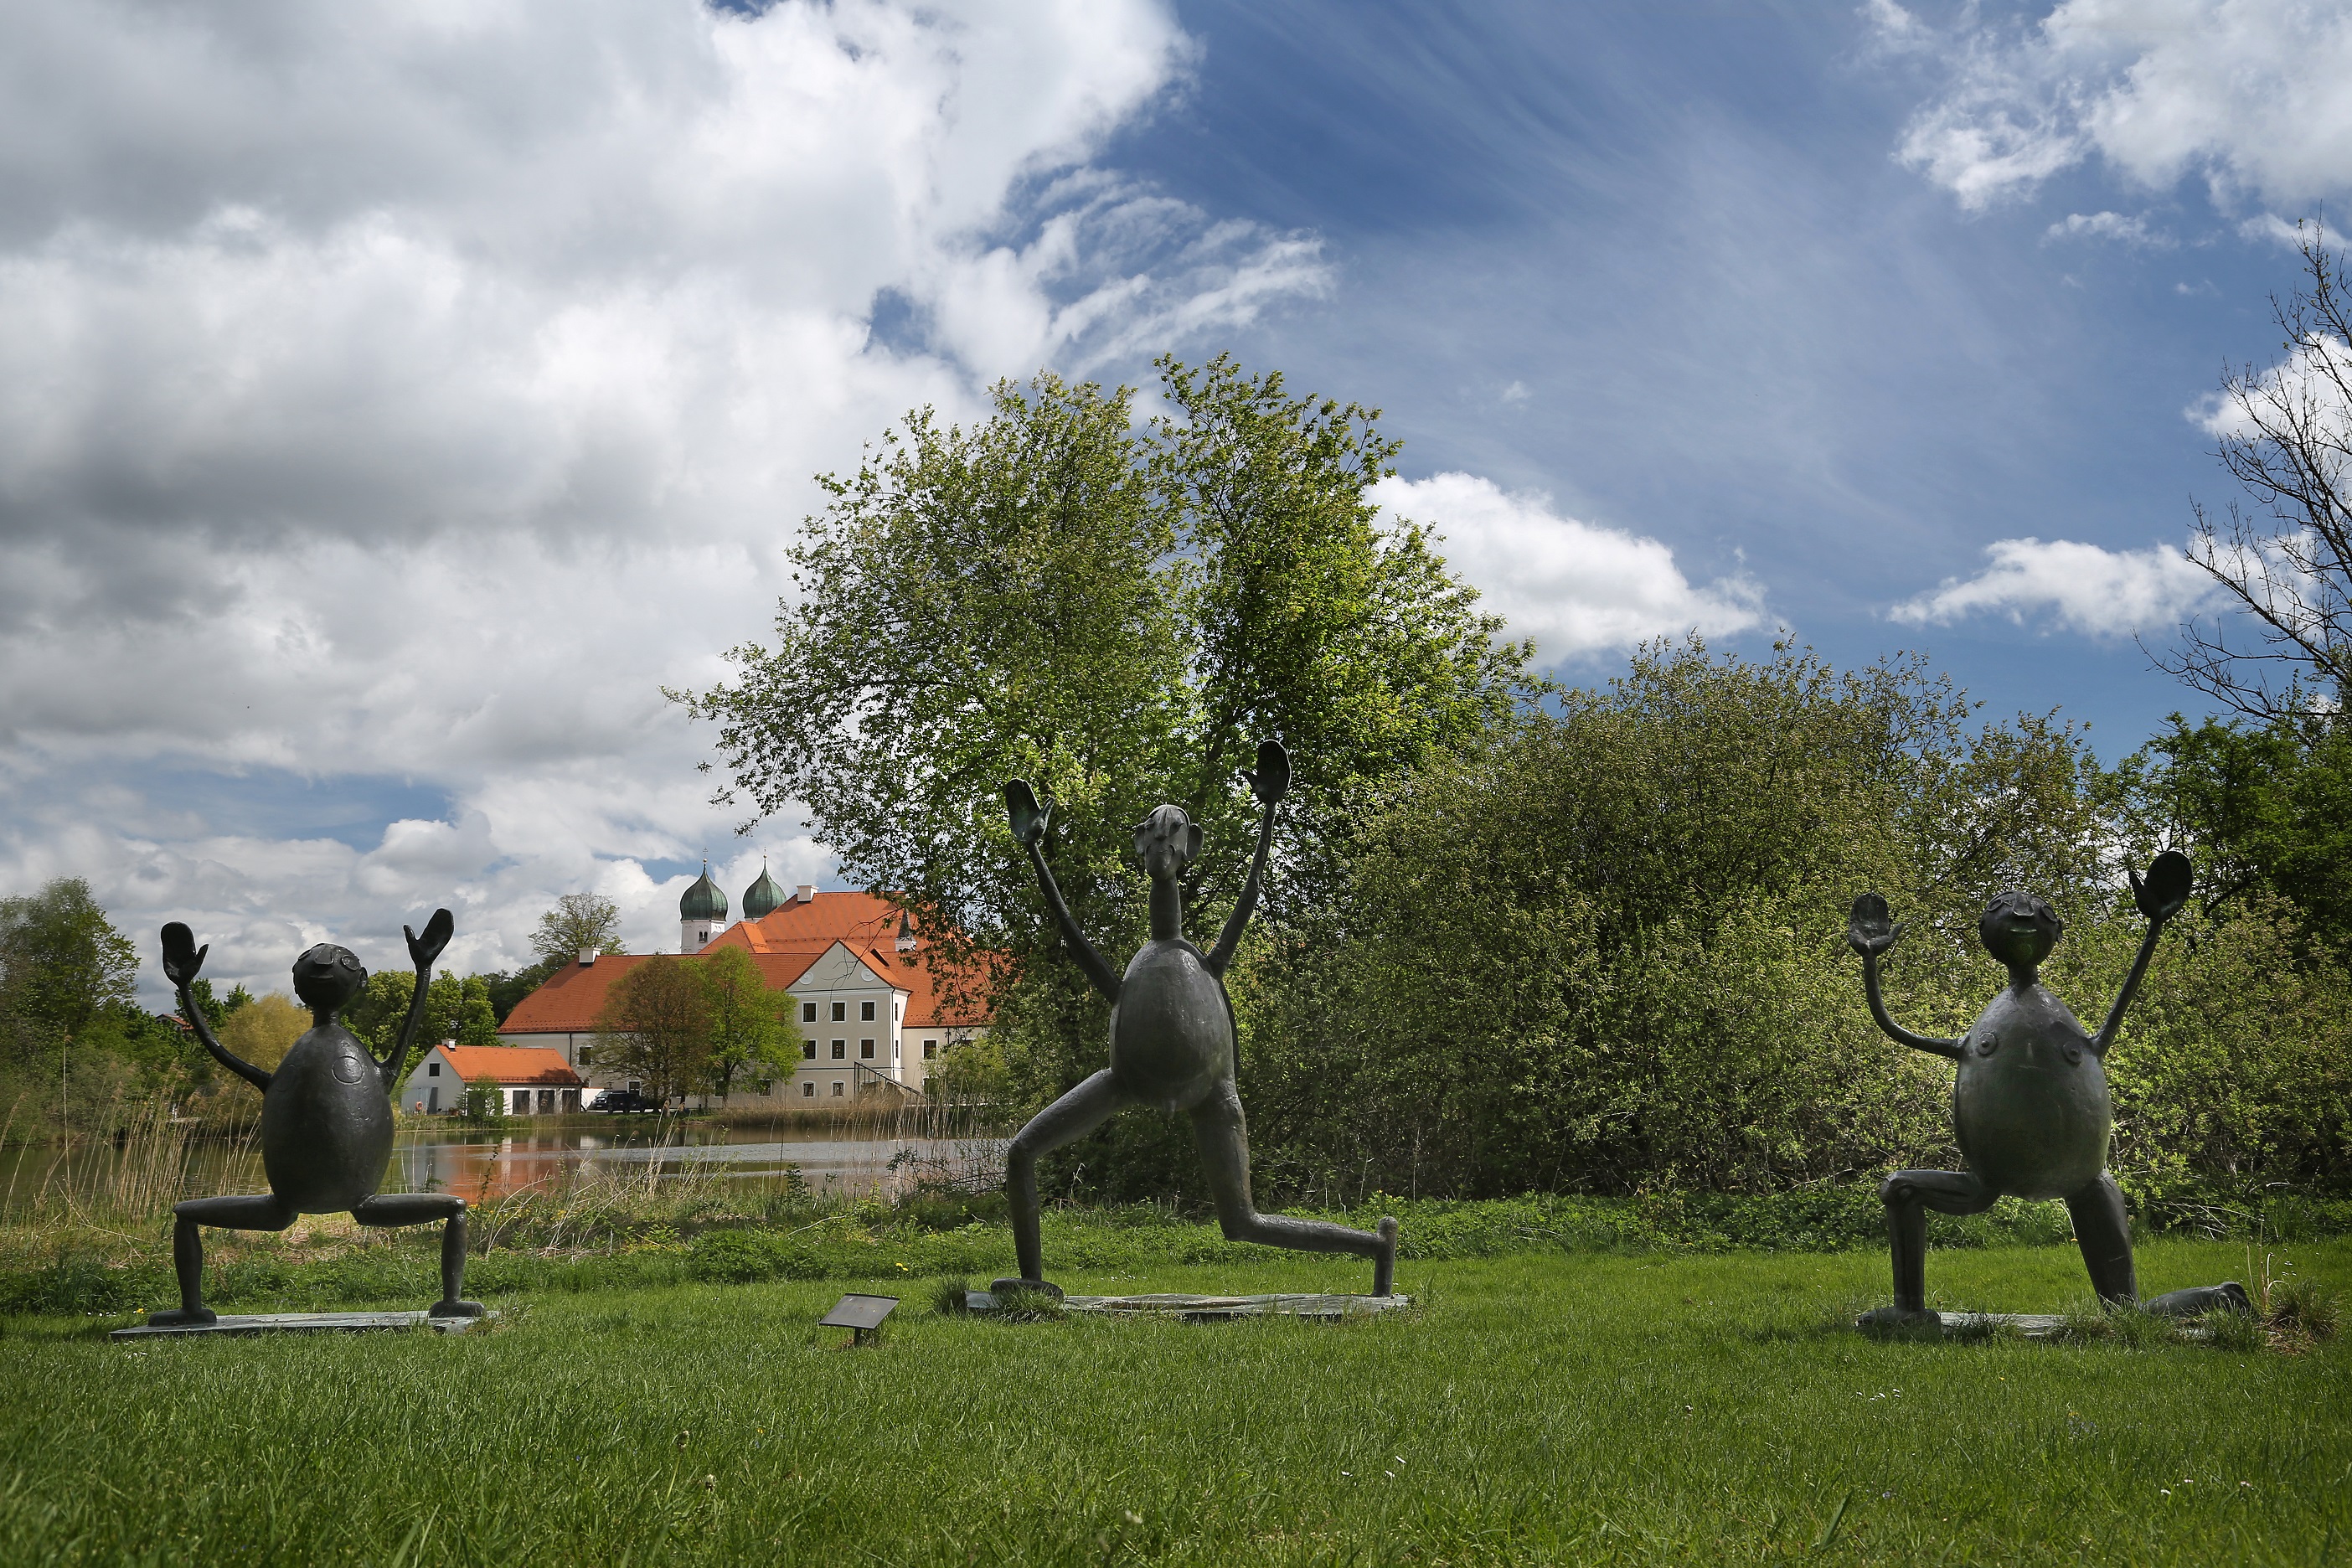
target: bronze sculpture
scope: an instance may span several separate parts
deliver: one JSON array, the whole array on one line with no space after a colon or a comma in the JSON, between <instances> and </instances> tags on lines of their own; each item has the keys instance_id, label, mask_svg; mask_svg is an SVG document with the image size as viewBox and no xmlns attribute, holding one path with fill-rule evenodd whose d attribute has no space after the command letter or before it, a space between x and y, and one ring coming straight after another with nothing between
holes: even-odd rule
<instances>
[{"instance_id":1,"label":"bronze sculpture","mask_svg":"<svg viewBox=\"0 0 2352 1568\"><path fill-rule=\"evenodd\" d=\"M1224 1237L1295 1249L1356 1253L1374 1261L1373 1296L1391 1294L1398 1226L1384 1215L1375 1232L1257 1212L1251 1193L1246 1127L1235 1080L1235 1029L1223 980L1260 895L1277 804L1288 791L1290 768L1286 750L1271 739L1260 744L1256 771L1244 773L1265 809L1253 861L1243 891L1213 949L1204 954L1183 935L1181 876L1202 850L1202 833L1176 805L1161 805L1135 827L1135 858L1150 879L1150 939L1117 976L1076 926L1039 847L1048 816L1027 781L1015 779L1004 786L1013 834L1026 850L1070 955L1112 1005L1108 1065L1066 1092L1022 1128L1009 1150L1007 1181L1021 1279L997 1280L992 1289L1062 1292L1043 1279L1035 1169L1037 1158L1089 1132L1120 1110L1143 1103L1189 1114Z\"/></svg>"},{"instance_id":2,"label":"bronze sculpture","mask_svg":"<svg viewBox=\"0 0 2352 1568\"><path fill-rule=\"evenodd\" d=\"M1895 1303L1864 1316L1864 1327L1899 1327L1941 1321L1925 1304L1926 1209L1958 1215L1980 1213L2002 1195L2065 1202L2097 1298L2107 1307L2137 1304L2136 1273L2123 1195L2105 1165L2113 1115L2104 1061L2147 967L2164 927L2185 906L2194 878L2188 857L2170 850L2157 856L2145 878L2129 873L2137 907L2149 923L2130 971L2102 1027L2094 1037L2039 980L2038 967L2063 934L2063 923L2042 899L2015 889L1997 894L1979 921L1979 940L2008 969L2010 984L1957 1041L1912 1034L1890 1019L1880 993L1879 961L1902 934L1882 896L1864 893L1852 907L1847 942L1863 959L1866 1000L1879 1027L1896 1042L1946 1058L1958 1066L1952 1103L1956 1135L1968 1168L1961 1171L1897 1170L1882 1184L1892 1248ZM2243 1286L2232 1282L2173 1291L2143 1304L2147 1311L2184 1317L2216 1309L2251 1310Z\"/></svg>"},{"instance_id":3,"label":"bronze sculpture","mask_svg":"<svg viewBox=\"0 0 2352 1568\"><path fill-rule=\"evenodd\" d=\"M348 1211L361 1226L387 1228L445 1221L441 1257L442 1299L427 1314L443 1319L480 1317L481 1304L461 1300L467 1241L466 1203L448 1194L377 1194L391 1152L394 1127L390 1100L425 1010L431 969L453 932L451 913L443 908L431 916L423 937L404 927L417 979L398 1041L380 1062L336 1018L365 984L366 972L349 950L322 942L302 952L293 966L294 992L312 1012L313 1026L297 1040L273 1072L256 1068L229 1052L215 1038L191 992L209 947L198 948L187 925L173 921L162 929L164 973L176 987L182 1015L211 1056L264 1093L260 1142L270 1193L188 1200L174 1206L173 1261L182 1300L179 1310L151 1314L150 1326L202 1325L218 1321L201 1300L203 1252L199 1227L282 1231L301 1215Z\"/></svg>"}]
</instances>

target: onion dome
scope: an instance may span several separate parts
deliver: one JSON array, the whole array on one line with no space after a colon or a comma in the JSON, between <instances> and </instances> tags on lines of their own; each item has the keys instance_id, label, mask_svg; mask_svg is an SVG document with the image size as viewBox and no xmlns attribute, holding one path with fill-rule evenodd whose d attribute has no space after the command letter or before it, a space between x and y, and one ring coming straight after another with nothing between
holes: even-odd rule
<instances>
[{"instance_id":1,"label":"onion dome","mask_svg":"<svg viewBox=\"0 0 2352 1568\"><path fill-rule=\"evenodd\" d=\"M681 899L679 908L681 921L724 921L730 904L723 891L710 878L706 860L702 874L687 890Z\"/></svg>"},{"instance_id":2,"label":"onion dome","mask_svg":"<svg viewBox=\"0 0 2352 1568\"><path fill-rule=\"evenodd\" d=\"M760 920L789 901L785 889L772 879L763 862L762 869L757 880L745 889L741 897L742 915L747 920Z\"/></svg>"}]
</instances>

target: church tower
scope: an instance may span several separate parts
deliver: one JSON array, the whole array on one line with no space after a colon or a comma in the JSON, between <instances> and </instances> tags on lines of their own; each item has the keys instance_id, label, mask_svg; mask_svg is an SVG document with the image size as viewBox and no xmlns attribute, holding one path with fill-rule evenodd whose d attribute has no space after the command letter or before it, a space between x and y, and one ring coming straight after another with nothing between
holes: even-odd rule
<instances>
[{"instance_id":1,"label":"church tower","mask_svg":"<svg viewBox=\"0 0 2352 1568\"><path fill-rule=\"evenodd\" d=\"M681 898L679 908L681 922L681 954L698 952L727 925L728 898L709 876L707 859L701 874Z\"/></svg>"},{"instance_id":2,"label":"church tower","mask_svg":"<svg viewBox=\"0 0 2352 1568\"><path fill-rule=\"evenodd\" d=\"M757 880L743 891L742 898L742 917L746 920L760 920L788 901L784 888L773 881L765 865L763 857L762 869Z\"/></svg>"}]
</instances>

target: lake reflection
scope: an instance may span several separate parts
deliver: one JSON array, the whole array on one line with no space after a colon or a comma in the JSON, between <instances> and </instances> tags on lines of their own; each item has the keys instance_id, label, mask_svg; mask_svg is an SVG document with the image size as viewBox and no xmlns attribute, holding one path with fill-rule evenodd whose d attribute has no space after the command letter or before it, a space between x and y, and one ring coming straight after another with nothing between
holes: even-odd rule
<instances>
[{"instance_id":1,"label":"lake reflection","mask_svg":"<svg viewBox=\"0 0 2352 1568\"><path fill-rule=\"evenodd\" d=\"M1001 1181L1004 1139L893 1136L868 1121L853 1129L677 1125L625 1131L564 1130L508 1134L500 1128L447 1124L400 1130L382 1192L447 1191L477 1203L532 1188L557 1189L580 1177L660 1182L683 1175L766 1184L796 1167L812 1191L844 1196L897 1194L925 1173L946 1174L972 1186ZM0 1210L21 1215L70 1194L88 1201L119 1187L130 1158L108 1141L0 1148ZM192 1140L180 1153L176 1180L166 1174L163 1188L188 1197L267 1190L257 1143L249 1138Z\"/></svg>"},{"instance_id":2,"label":"lake reflection","mask_svg":"<svg viewBox=\"0 0 2352 1568\"><path fill-rule=\"evenodd\" d=\"M1003 1140L917 1138L840 1138L815 1132L801 1137L780 1136L772 1128L674 1130L662 1140L577 1131L494 1138L471 1130L404 1131L395 1146L385 1191L448 1191L474 1201L510 1194L534 1185L559 1186L577 1174L656 1180L681 1174L773 1179L796 1167L811 1189L849 1195L899 1190L923 1167L963 1170L976 1164L1000 1167Z\"/></svg>"}]
</instances>

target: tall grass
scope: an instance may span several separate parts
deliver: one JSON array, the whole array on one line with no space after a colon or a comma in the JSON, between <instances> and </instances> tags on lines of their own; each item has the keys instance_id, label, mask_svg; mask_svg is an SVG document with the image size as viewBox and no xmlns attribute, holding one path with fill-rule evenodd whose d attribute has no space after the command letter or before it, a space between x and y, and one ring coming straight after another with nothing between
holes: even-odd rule
<instances>
[{"instance_id":1,"label":"tall grass","mask_svg":"<svg viewBox=\"0 0 2352 1568\"><path fill-rule=\"evenodd\" d=\"M16 1107L0 1124L0 1157L9 1160L9 1180L0 1191L0 1226L102 1230L143 1230L181 1199L246 1188L257 1169L257 1118L246 1118L224 1136L206 1136L201 1124L177 1116L168 1096L142 1096L114 1108L112 1134L65 1133L57 1142L10 1147L6 1139L16 1121ZM37 1165L40 1174L28 1182L27 1168Z\"/></svg>"},{"instance_id":2,"label":"tall grass","mask_svg":"<svg viewBox=\"0 0 2352 1568\"><path fill-rule=\"evenodd\" d=\"M494 1152L468 1199L476 1213L477 1246L593 1248L671 1227L772 1220L782 1214L903 1196L918 1189L971 1194L992 1189L1001 1182L1003 1139L969 1108L872 1098L824 1114L793 1110L726 1119L734 1129L765 1128L781 1139L824 1137L872 1149L853 1161L841 1191L814 1195L796 1168L748 1173L719 1160L696 1157L687 1140L705 1118L657 1117L646 1135L653 1151L642 1163L583 1161L512 1192L494 1192L499 1156ZM151 1233L181 1199L261 1188L257 1116L222 1126L175 1115L170 1100L157 1095L115 1108L112 1135L68 1134L60 1141L11 1145L22 1100L0 1116L0 1159L8 1162L8 1180L0 1185L0 1229ZM480 1131L493 1143L510 1130L493 1123Z\"/></svg>"}]
</instances>

